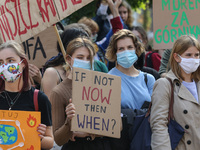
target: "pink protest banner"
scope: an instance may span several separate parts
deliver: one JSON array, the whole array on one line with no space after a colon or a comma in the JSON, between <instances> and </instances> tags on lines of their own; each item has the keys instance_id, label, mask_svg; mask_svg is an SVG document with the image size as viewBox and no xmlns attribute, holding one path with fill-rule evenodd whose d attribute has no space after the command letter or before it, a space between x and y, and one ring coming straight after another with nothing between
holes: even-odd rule
<instances>
[{"instance_id":1,"label":"pink protest banner","mask_svg":"<svg viewBox=\"0 0 200 150\"><path fill-rule=\"evenodd\" d=\"M4 42L8 40L14 40L20 43L21 43L26 40L43 31L47 28L59 21L68 16L72 13L89 3L93 1L94 0L14 0L16 1L1 0L0 5L0 43Z\"/></svg>"}]
</instances>

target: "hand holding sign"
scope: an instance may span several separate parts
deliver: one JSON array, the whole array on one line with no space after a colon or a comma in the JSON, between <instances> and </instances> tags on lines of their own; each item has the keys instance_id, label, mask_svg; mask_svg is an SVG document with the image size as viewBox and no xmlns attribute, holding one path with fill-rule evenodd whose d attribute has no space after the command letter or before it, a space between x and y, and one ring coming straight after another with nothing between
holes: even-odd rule
<instances>
[{"instance_id":1,"label":"hand holding sign","mask_svg":"<svg viewBox=\"0 0 200 150\"><path fill-rule=\"evenodd\" d=\"M41 139L41 141L44 137L46 132L46 125L44 124L39 124L38 128L37 126L37 130L40 134L39 135Z\"/></svg>"},{"instance_id":2,"label":"hand holding sign","mask_svg":"<svg viewBox=\"0 0 200 150\"><path fill-rule=\"evenodd\" d=\"M73 104L71 99L70 98L69 103L66 107L66 110L65 110L67 117L67 119L71 120L75 115L75 105Z\"/></svg>"}]
</instances>

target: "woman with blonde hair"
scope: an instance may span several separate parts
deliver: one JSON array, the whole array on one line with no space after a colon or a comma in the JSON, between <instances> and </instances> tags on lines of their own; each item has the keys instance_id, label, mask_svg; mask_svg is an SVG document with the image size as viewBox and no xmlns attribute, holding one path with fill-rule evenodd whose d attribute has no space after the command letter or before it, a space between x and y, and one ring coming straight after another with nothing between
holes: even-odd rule
<instances>
[{"instance_id":1,"label":"woman with blonde hair","mask_svg":"<svg viewBox=\"0 0 200 150\"><path fill-rule=\"evenodd\" d=\"M192 150L199 149L200 145L200 123L199 121L200 117L199 113L200 109L200 102L199 104L200 96L200 73L199 62L200 48L200 44L197 39L192 36L188 35L182 35L174 43L169 62L170 62L171 70L167 73L166 77L170 78L173 84L174 90L174 99L173 110L174 120L178 123L185 129L185 133L182 138L179 142L176 148L178 150ZM155 82L152 97L152 104L150 120L152 131L152 140L151 142L152 150L167 150L171 149L170 140L168 130L168 119L169 105L171 97L171 87L169 81L165 78L161 78Z\"/></svg>"},{"instance_id":2,"label":"woman with blonde hair","mask_svg":"<svg viewBox=\"0 0 200 150\"><path fill-rule=\"evenodd\" d=\"M66 56L68 68L70 73L65 80L55 87L52 91L50 96L50 100L52 104L53 131L54 135L55 141L59 146L63 145L61 150L87 150L85 149L94 150L110 150L110 145L108 141L104 137L96 138L96 135L83 132L75 132L71 131L71 119L75 116L76 110L75 112L75 107L71 100L72 96L72 71L73 67L77 67L83 69L94 70L94 62L93 58L94 54L94 48L92 43L89 39L85 38L76 38L69 43L66 50Z\"/></svg>"},{"instance_id":3,"label":"woman with blonde hair","mask_svg":"<svg viewBox=\"0 0 200 150\"><path fill-rule=\"evenodd\" d=\"M27 59L26 59L24 51L20 45L14 41L8 41L0 45L0 104L0 110L11 110L34 111L41 111L41 124L39 125L37 130L41 139L41 149L49 149L53 147L53 136L52 132L51 111L51 105L46 95L39 91L38 96L38 110L35 110L35 106L33 101L33 97L35 88L31 87L29 75L29 67Z\"/></svg>"},{"instance_id":4,"label":"woman with blonde hair","mask_svg":"<svg viewBox=\"0 0 200 150\"><path fill-rule=\"evenodd\" d=\"M133 19L134 21L133 17L133 13L130 5L126 0L122 0L122 2L119 7L119 13L123 21L129 30L130 29L131 29L133 25ZM126 28L125 26L124 28Z\"/></svg>"}]
</instances>

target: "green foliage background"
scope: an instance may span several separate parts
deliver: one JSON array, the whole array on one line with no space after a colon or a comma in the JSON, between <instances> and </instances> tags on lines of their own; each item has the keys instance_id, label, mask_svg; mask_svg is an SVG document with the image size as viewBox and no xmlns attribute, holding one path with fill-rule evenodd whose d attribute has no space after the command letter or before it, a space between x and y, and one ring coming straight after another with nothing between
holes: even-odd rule
<instances>
[{"instance_id":1,"label":"green foliage background","mask_svg":"<svg viewBox=\"0 0 200 150\"><path fill-rule=\"evenodd\" d=\"M69 16L62 21L63 24L66 25L68 24L77 22L78 20L84 16L86 16L90 18L94 17L95 15L96 10L96 6L97 0L94 0L94 1L80 9ZM127 0L127 1L135 11L137 8L141 8L145 9L144 6L145 5L146 7L146 3L149 7L152 7L152 0Z\"/></svg>"},{"instance_id":2,"label":"green foliage background","mask_svg":"<svg viewBox=\"0 0 200 150\"><path fill-rule=\"evenodd\" d=\"M133 9L141 8L143 4L148 4L150 8L151 6L152 8L152 0L127 0L127 1L131 6Z\"/></svg>"}]
</instances>

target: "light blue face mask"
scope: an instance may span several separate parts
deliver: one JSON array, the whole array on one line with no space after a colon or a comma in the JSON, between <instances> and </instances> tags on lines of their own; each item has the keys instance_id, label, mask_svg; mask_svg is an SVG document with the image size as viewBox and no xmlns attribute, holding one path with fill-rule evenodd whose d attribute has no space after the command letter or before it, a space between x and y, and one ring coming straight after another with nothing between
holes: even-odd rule
<instances>
[{"instance_id":1,"label":"light blue face mask","mask_svg":"<svg viewBox=\"0 0 200 150\"><path fill-rule=\"evenodd\" d=\"M91 38L92 42L95 43L97 39L98 35L99 34L94 34L96 35L92 35Z\"/></svg>"},{"instance_id":2,"label":"light blue face mask","mask_svg":"<svg viewBox=\"0 0 200 150\"><path fill-rule=\"evenodd\" d=\"M94 60L92 63L92 69L91 68L91 66L90 61L81 60L76 58L74 58L73 68L74 67L90 70L93 70L94 70Z\"/></svg>"},{"instance_id":3,"label":"light blue face mask","mask_svg":"<svg viewBox=\"0 0 200 150\"><path fill-rule=\"evenodd\" d=\"M137 54L136 56L135 50L125 50L122 52L117 53L117 60L118 64L125 68L130 68L138 59Z\"/></svg>"}]
</instances>

